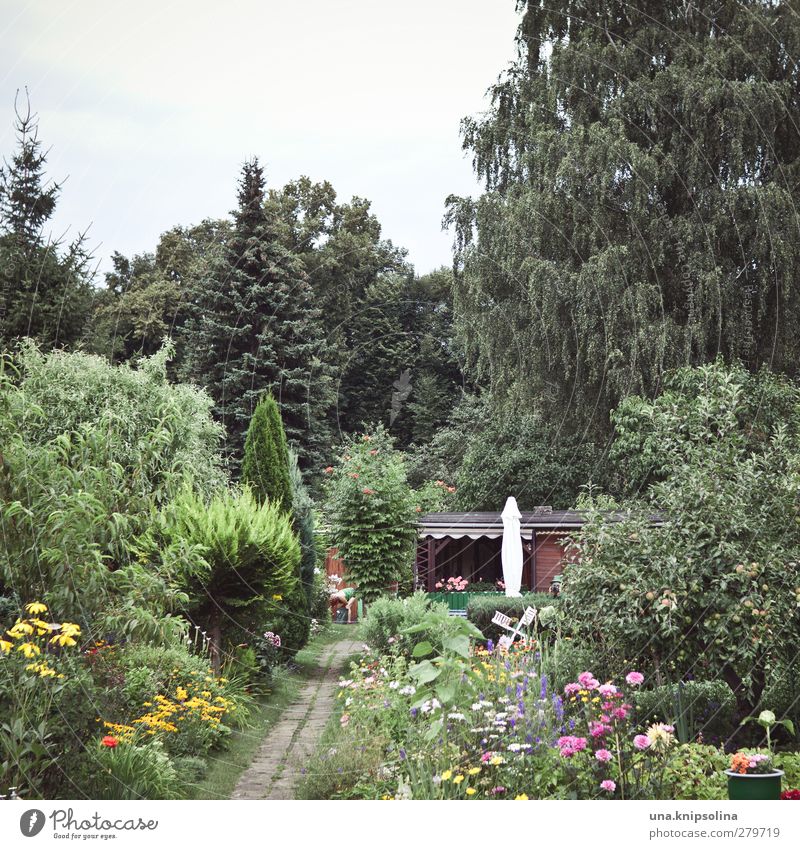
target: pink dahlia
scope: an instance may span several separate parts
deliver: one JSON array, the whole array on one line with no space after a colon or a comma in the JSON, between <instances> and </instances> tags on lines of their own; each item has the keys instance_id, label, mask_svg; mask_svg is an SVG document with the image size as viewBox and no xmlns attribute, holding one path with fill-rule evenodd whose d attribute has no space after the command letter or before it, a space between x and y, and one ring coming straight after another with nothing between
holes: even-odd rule
<instances>
[{"instance_id":1,"label":"pink dahlia","mask_svg":"<svg viewBox=\"0 0 800 849\"><path fill-rule=\"evenodd\" d=\"M612 793L616 790L616 785L614 781L610 780L603 780L600 785L601 789L606 791Z\"/></svg>"},{"instance_id":2,"label":"pink dahlia","mask_svg":"<svg viewBox=\"0 0 800 849\"><path fill-rule=\"evenodd\" d=\"M635 736L633 742L635 747L639 750L644 750L648 748L650 744L650 742L647 736L648 735L640 734Z\"/></svg>"},{"instance_id":3,"label":"pink dahlia","mask_svg":"<svg viewBox=\"0 0 800 849\"><path fill-rule=\"evenodd\" d=\"M644 681L644 676L640 672L632 671L627 674L625 681L632 686L637 686L641 685Z\"/></svg>"},{"instance_id":4,"label":"pink dahlia","mask_svg":"<svg viewBox=\"0 0 800 849\"><path fill-rule=\"evenodd\" d=\"M610 761L613 757L611 752L606 749L600 749L595 752L595 758L599 761L604 763Z\"/></svg>"}]
</instances>

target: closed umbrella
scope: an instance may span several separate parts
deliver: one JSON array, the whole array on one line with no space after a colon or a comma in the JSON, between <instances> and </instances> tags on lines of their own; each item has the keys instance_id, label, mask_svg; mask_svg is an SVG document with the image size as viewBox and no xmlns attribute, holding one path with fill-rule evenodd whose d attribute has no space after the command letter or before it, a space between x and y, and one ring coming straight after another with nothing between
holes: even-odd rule
<instances>
[{"instance_id":1,"label":"closed umbrella","mask_svg":"<svg viewBox=\"0 0 800 849\"><path fill-rule=\"evenodd\" d=\"M501 555L505 593L507 597L519 597L522 577L523 557L520 523L521 517L515 497L508 497L501 516L503 523L503 533Z\"/></svg>"}]
</instances>

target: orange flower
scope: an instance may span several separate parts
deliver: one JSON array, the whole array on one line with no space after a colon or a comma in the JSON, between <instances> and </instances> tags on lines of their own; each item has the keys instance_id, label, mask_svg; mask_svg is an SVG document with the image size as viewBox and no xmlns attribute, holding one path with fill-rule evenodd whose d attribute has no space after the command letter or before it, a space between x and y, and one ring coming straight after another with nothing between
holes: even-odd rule
<instances>
[{"instance_id":1,"label":"orange flower","mask_svg":"<svg viewBox=\"0 0 800 849\"><path fill-rule=\"evenodd\" d=\"M104 747L111 748L115 748L119 743L118 739L112 736L108 735L102 738L101 743Z\"/></svg>"}]
</instances>

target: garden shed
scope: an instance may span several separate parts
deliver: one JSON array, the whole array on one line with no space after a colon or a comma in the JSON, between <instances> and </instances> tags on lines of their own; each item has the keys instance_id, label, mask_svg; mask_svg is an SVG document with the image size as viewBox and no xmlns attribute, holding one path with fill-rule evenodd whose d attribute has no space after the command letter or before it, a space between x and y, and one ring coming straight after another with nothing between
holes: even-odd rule
<instances>
[{"instance_id":1,"label":"garden shed","mask_svg":"<svg viewBox=\"0 0 800 849\"><path fill-rule=\"evenodd\" d=\"M421 516L418 523L419 537L415 565L415 586L433 593L439 581L459 576L472 583L480 581L492 585L502 577L501 551L503 526L500 512L469 512L465 513L432 513ZM554 577L562 572L566 556L564 546L571 533L582 526L584 519L580 512L541 507L523 513L520 522L524 558L522 584L524 590L547 591Z\"/></svg>"}]
</instances>

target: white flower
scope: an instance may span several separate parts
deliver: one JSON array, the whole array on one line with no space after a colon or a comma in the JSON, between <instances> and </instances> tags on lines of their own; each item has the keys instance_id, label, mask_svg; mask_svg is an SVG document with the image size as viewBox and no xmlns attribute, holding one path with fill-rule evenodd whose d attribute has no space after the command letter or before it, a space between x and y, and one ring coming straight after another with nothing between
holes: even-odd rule
<instances>
[{"instance_id":1,"label":"white flower","mask_svg":"<svg viewBox=\"0 0 800 849\"><path fill-rule=\"evenodd\" d=\"M502 704L507 704L511 701L508 697L504 696L499 698L498 697L498 702Z\"/></svg>"},{"instance_id":2,"label":"white flower","mask_svg":"<svg viewBox=\"0 0 800 849\"><path fill-rule=\"evenodd\" d=\"M407 685L399 690L399 694L406 696L414 695L416 692L416 688L412 685Z\"/></svg>"},{"instance_id":3,"label":"white flower","mask_svg":"<svg viewBox=\"0 0 800 849\"><path fill-rule=\"evenodd\" d=\"M345 701L345 707L349 707L352 703L353 699L351 697L347 697Z\"/></svg>"},{"instance_id":4,"label":"white flower","mask_svg":"<svg viewBox=\"0 0 800 849\"><path fill-rule=\"evenodd\" d=\"M454 720L460 721L464 721L466 718L464 714L458 712L448 713L448 718Z\"/></svg>"},{"instance_id":5,"label":"white flower","mask_svg":"<svg viewBox=\"0 0 800 849\"><path fill-rule=\"evenodd\" d=\"M477 711L482 709L483 707L482 703L478 702L471 704L471 710L473 711Z\"/></svg>"},{"instance_id":6,"label":"white flower","mask_svg":"<svg viewBox=\"0 0 800 849\"><path fill-rule=\"evenodd\" d=\"M518 743L512 743L507 746L507 750L513 752L517 752L521 750L522 749L522 745Z\"/></svg>"},{"instance_id":7,"label":"white flower","mask_svg":"<svg viewBox=\"0 0 800 849\"><path fill-rule=\"evenodd\" d=\"M395 690L399 688L400 684L398 681L393 681L389 683L389 687L390 689Z\"/></svg>"},{"instance_id":8,"label":"white flower","mask_svg":"<svg viewBox=\"0 0 800 849\"><path fill-rule=\"evenodd\" d=\"M505 720L507 716L507 712L499 712L495 714L495 721L501 721Z\"/></svg>"}]
</instances>

